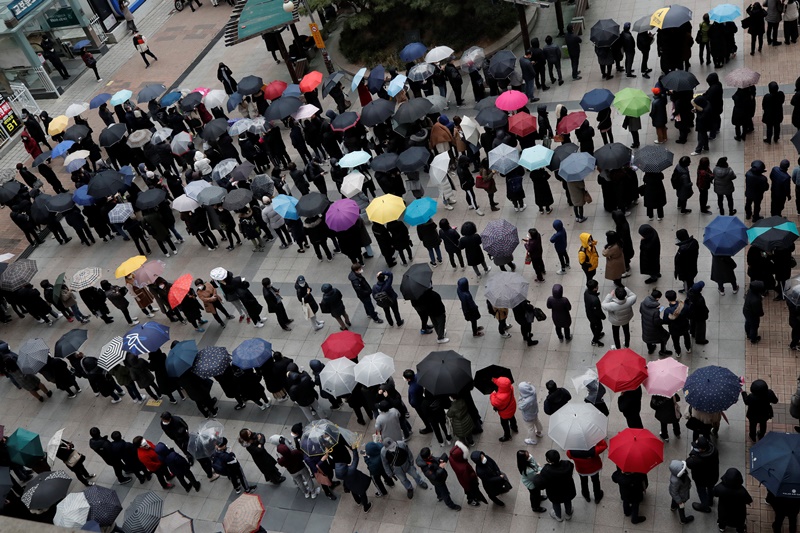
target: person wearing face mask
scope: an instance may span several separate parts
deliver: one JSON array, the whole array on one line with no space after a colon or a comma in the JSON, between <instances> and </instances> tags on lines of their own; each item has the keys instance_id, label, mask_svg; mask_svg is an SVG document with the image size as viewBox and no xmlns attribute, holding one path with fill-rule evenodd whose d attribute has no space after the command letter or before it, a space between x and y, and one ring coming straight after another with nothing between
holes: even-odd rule
<instances>
[{"instance_id":1,"label":"person wearing face mask","mask_svg":"<svg viewBox=\"0 0 800 533\"><path fill-rule=\"evenodd\" d=\"M319 307L312 293L312 289L307 283L304 276L300 275L297 279L294 287L298 298L303 307L306 318L310 321L314 332L318 331L324 327L324 321L319 320L317 317L317 312L319 311Z\"/></svg>"},{"instance_id":2,"label":"person wearing face mask","mask_svg":"<svg viewBox=\"0 0 800 533\"><path fill-rule=\"evenodd\" d=\"M197 297L202 301L205 311L213 316L213 317L220 325L224 329L226 326L225 322L220 318L218 311L222 312L228 320L234 318L228 312L222 304L221 297L217 291L213 282L207 283L203 280L199 278L194 281Z\"/></svg>"},{"instance_id":3,"label":"person wearing face mask","mask_svg":"<svg viewBox=\"0 0 800 533\"><path fill-rule=\"evenodd\" d=\"M153 283L148 286L162 312L166 314L169 318L171 322L175 322L179 321L183 324L187 323L185 319L182 315L178 307L173 308L169 303L169 299L168 297L172 284L168 282L162 277L158 276Z\"/></svg>"},{"instance_id":4,"label":"person wearing face mask","mask_svg":"<svg viewBox=\"0 0 800 533\"><path fill-rule=\"evenodd\" d=\"M267 305L268 312L275 314L279 325L284 331L291 331L290 324L294 321L288 317L279 291L271 282L270 278L262 278L262 293Z\"/></svg>"},{"instance_id":5,"label":"person wearing face mask","mask_svg":"<svg viewBox=\"0 0 800 533\"><path fill-rule=\"evenodd\" d=\"M364 306L366 314L374 321L379 324L384 323L375 309L372 300L372 288L363 275L363 266L358 263L354 263L351 267L351 272L348 276L348 280L350 281L357 296Z\"/></svg>"},{"instance_id":6,"label":"person wearing face mask","mask_svg":"<svg viewBox=\"0 0 800 533\"><path fill-rule=\"evenodd\" d=\"M484 452L475 450L471 453L470 458L475 464L475 469L478 477L481 481L489 499L498 506L505 507L505 503L497 497L511 490L512 487L506 475L499 468L497 464L492 458L487 456Z\"/></svg>"}]
</instances>

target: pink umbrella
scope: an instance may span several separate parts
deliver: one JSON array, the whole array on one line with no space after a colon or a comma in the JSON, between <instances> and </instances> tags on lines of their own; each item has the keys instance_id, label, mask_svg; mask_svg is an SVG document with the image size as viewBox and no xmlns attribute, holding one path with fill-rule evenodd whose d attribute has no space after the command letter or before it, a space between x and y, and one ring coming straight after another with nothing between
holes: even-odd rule
<instances>
[{"instance_id":1,"label":"pink umbrella","mask_svg":"<svg viewBox=\"0 0 800 533\"><path fill-rule=\"evenodd\" d=\"M344 231L352 227L360 217L360 209L357 203L351 199L341 199L334 202L329 208L326 214L326 222L329 228L334 231Z\"/></svg>"},{"instance_id":2,"label":"pink umbrella","mask_svg":"<svg viewBox=\"0 0 800 533\"><path fill-rule=\"evenodd\" d=\"M649 394L670 397L678 391L682 389L688 376L688 367L680 363L676 360L670 357L659 360L651 361L647 363L648 376L643 383Z\"/></svg>"},{"instance_id":3,"label":"pink umbrella","mask_svg":"<svg viewBox=\"0 0 800 533\"><path fill-rule=\"evenodd\" d=\"M523 107L528 103L528 99L527 95L519 91L513 90L508 90L510 91L503 92L497 99L495 103L496 107L504 111L514 111Z\"/></svg>"},{"instance_id":4,"label":"pink umbrella","mask_svg":"<svg viewBox=\"0 0 800 533\"><path fill-rule=\"evenodd\" d=\"M199 88L195 88L192 92L197 92L202 94L204 98L211 90L211 89L203 87L197 87Z\"/></svg>"},{"instance_id":5,"label":"pink umbrella","mask_svg":"<svg viewBox=\"0 0 800 533\"><path fill-rule=\"evenodd\" d=\"M133 284L140 288L146 287L148 285L155 282L156 278L163 274L165 267L165 263L160 260L149 261L133 273Z\"/></svg>"}]
</instances>

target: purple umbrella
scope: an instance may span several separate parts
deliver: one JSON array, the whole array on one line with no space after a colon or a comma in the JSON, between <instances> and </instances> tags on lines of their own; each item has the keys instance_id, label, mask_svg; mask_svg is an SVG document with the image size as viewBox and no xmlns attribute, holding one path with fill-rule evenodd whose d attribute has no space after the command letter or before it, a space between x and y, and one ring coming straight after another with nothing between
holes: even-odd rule
<instances>
[{"instance_id":1,"label":"purple umbrella","mask_svg":"<svg viewBox=\"0 0 800 533\"><path fill-rule=\"evenodd\" d=\"M329 208L326 214L326 222L329 228L333 231L344 231L352 227L356 222L360 216L360 209L357 203L351 199L341 199L334 202Z\"/></svg>"}]
</instances>

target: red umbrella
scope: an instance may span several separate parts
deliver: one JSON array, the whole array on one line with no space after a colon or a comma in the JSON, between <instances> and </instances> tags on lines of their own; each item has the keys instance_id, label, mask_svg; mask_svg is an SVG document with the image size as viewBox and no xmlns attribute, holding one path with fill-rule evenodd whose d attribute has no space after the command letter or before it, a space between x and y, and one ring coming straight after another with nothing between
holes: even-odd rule
<instances>
[{"instance_id":1,"label":"red umbrella","mask_svg":"<svg viewBox=\"0 0 800 533\"><path fill-rule=\"evenodd\" d=\"M664 442L647 429L639 429L627 428L610 439L608 458L619 467L622 471L630 473L647 473L663 461Z\"/></svg>"},{"instance_id":2,"label":"red umbrella","mask_svg":"<svg viewBox=\"0 0 800 533\"><path fill-rule=\"evenodd\" d=\"M556 131L557 134L566 134L580 127L587 118L586 112L581 111L577 111L568 114L557 124Z\"/></svg>"},{"instance_id":3,"label":"red umbrella","mask_svg":"<svg viewBox=\"0 0 800 533\"><path fill-rule=\"evenodd\" d=\"M625 349L609 350L596 364L599 381L615 392L632 390L638 387L648 376L646 360L635 352L625 347Z\"/></svg>"},{"instance_id":4,"label":"red umbrella","mask_svg":"<svg viewBox=\"0 0 800 533\"><path fill-rule=\"evenodd\" d=\"M508 122L510 132L520 137L524 137L537 131L537 122L536 118L525 112L520 112L509 117Z\"/></svg>"},{"instance_id":5,"label":"red umbrella","mask_svg":"<svg viewBox=\"0 0 800 533\"><path fill-rule=\"evenodd\" d=\"M266 85L263 90L265 98L269 100L274 100L280 97L284 91L288 86L286 82L279 80L275 80Z\"/></svg>"},{"instance_id":6,"label":"red umbrella","mask_svg":"<svg viewBox=\"0 0 800 533\"><path fill-rule=\"evenodd\" d=\"M344 331L332 334L323 342L322 349L325 357L332 360L344 357L351 359L355 359L365 346L361 335L350 331Z\"/></svg>"},{"instance_id":7,"label":"red umbrella","mask_svg":"<svg viewBox=\"0 0 800 533\"><path fill-rule=\"evenodd\" d=\"M301 92L308 92L312 91L318 87L321 83L323 78L323 74L317 71L312 71L304 76L299 85Z\"/></svg>"},{"instance_id":8,"label":"red umbrella","mask_svg":"<svg viewBox=\"0 0 800 533\"><path fill-rule=\"evenodd\" d=\"M526 94L515 90L509 90L502 93L495 101L495 106L499 109L506 111L515 111L525 106L528 102L528 98Z\"/></svg>"},{"instance_id":9,"label":"red umbrella","mask_svg":"<svg viewBox=\"0 0 800 533\"><path fill-rule=\"evenodd\" d=\"M170 289L168 296L168 303L174 308L181 304L181 303L190 290L193 279L191 274L184 274L175 281Z\"/></svg>"}]
</instances>

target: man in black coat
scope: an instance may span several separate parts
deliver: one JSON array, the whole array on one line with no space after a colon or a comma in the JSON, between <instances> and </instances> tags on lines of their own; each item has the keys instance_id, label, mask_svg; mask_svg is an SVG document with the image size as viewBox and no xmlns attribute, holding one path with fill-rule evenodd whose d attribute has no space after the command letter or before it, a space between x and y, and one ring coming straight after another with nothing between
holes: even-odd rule
<instances>
[{"instance_id":1,"label":"man in black coat","mask_svg":"<svg viewBox=\"0 0 800 533\"><path fill-rule=\"evenodd\" d=\"M376 311L372 301L372 288L369 283L363 275L363 265L354 262L351 267L351 271L348 276L348 280L350 281L358 299L361 301L364 306L366 314L374 321L380 325L384 322Z\"/></svg>"},{"instance_id":2,"label":"man in black coat","mask_svg":"<svg viewBox=\"0 0 800 533\"><path fill-rule=\"evenodd\" d=\"M123 465L120 456L114 453L111 442L107 436L102 436L98 427L91 427L90 434L89 447L93 450L110 466L114 469L114 472L120 484L126 484L132 481L132 478L125 476L122 469Z\"/></svg>"},{"instance_id":3,"label":"man in black coat","mask_svg":"<svg viewBox=\"0 0 800 533\"><path fill-rule=\"evenodd\" d=\"M600 347L604 346L600 339L604 336L603 327L603 323L606 318L601 306L601 301L599 297L599 285L597 281L593 279L588 281L586 285L587 289L584 293L584 301L586 313L592 335L591 345Z\"/></svg>"},{"instance_id":4,"label":"man in black coat","mask_svg":"<svg viewBox=\"0 0 800 533\"><path fill-rule=\"evenodd\" d=\"M686 461L687 466L691 472L700 501L692 504L693 509L699 512L710 513L713 502L712 490L719 477L719 453L715 446L701 435L692 445L692 449Z\"/></svg>"},{"instance_id":5,"label":"man in black coat","mask_svg":"<svg viewBox=\"0 0 800 533\"><path fill-rule=\"evenodd\" d=\"M638 524L645 521L646 517L639 515L639 506L643 499L647 480L646 474L630 472L624 472L618 467L616 471L612 474L612 481L618 484L620 495L623 505L623 510L626 517L630 516L632 524Z\"/></svg>"},{"instance_id":6,"label":"man in black coat","mask_svg":"<svg viewBox=\"0 0 800 533\"><path fill-rule=\"evenodd\" d=\"M302 373L290 370L287 376L287 391L290 399L298 405L303 412L309 422L323 417L315 388L314 380L304 371Z\"/></svg>"},{"instance_id":7,"label":"man in black coat","mask_svg":"<svg viewBox=\"0 0 800 533\"><path fill-rule=\"evenodd\" d=\"M562 387L558 387L554 380L550 380L546 383L546 387L548 394L543 403L543 409L544 413L551 416L571 400L571 395L567 389Z\"/></svg>"},{"instance_id":8,"label":"man in black coat","mask_svg":"<svg viewBox=\"0 0 800 533\"><path fill-rule=\"evenodd\" d=\"M46 159L48 160L38 165L37 170L42 176L51 186L56 194L67 192L64 188L51 166L51 159Z\"/></svg>"},{"instance_id":9,"label":"man in black coat","mask_svg":"<svg viewBox=\"0 0 800 533\"><path fill-rule=\"evenodd\" d=\"M637 388L629 391L623 391L618 398L618 408L625 418L629 428L643 428L642 420L640 415L642 395L642 389L640 385Z\"/></svg>"},{"instance_id":10,"label":"man in black coat","mask_svg":"<svg viewBox=\"0 0 800 533\"><path fill-rule=\"evenodd\" d=\"M200 377L192 372L185 372L179 379L180 387L185 391L189 398L193 400L204 417L209 418L216 415L219 409L215 406L216 400L210 396L211 385L210 381Z\"/></svg>"},{"instance_id":11,"label":"man in black coat","mask_svg":"<svg viewBox=\"0 0 800 533\"><path fill-rule=\"evenodd\" d=\"M677 292L685 293L694 283L698 270L699 243L694 237L690 236L686 229L679 229L676 233L677 244L678 248L674 260L675 278L684 282L684 287Z\"/></svg>"},{"instance_id":12,"label":"man in black coat","mask_svg":"<svg viewBox=\"0 0 800 533\"><path fill-rule=\"evenodd\" d=\"M447 455L443 454L439 457L434 457L431 452L430 448L424 446L421 450L416 460L416 464L434 487L438 500L443 502L452 510L460 511L461 507L453 502L446 482L448 474L445 468L448 461Z\"/></svg>"},{"instance_id":13,"label":"man in black coat","mask_svg":"<svg viewBox=\"0 0 800 533\"><path fill-rule=\"evenodd\" d=\"M442 344L449 342L449 338L446 337L446 309L439 294L431 288L427 290L421 295L419 299L412 301L412 304L420 315L423 322L423 330L427 330L426 326L427 322L426 318L429 317L437 336L437 343Z\"/></svg>"},{"instance_id":14,"label":"man in black coat","mask_svg":"<svg viewBox=\"0 0 800 533\"><path fill-rule=\"evenodd\" d=\"M553 506L550 516L558 522L562 522L562 503L567 520L572 519L573 509L572 500L576 497L577 493L573 476L574 466L571 461L561 459L558 450L549 450L545 455L546 463L542 468L540 472L534 479L535 486L539 489L543 488L546 492L547 497Z\"/></svg>"},{"instance_id":15,"label":"man in black coat","mask_svg":"<svg viewBox=\"0 0 800 533\"><path fill-rule=\"evenodd\" d=\"M578 69L580 56L580 45L582 41L581 36L575 35L571 24L568 24L565 39L568 54L571 60L572 72L572 76L573 80L579 80L583 77L580 76L580 70Z\"/></svg>"},{"instance_id":16,"label":"man in black coat","mask_svg":"<svg viewBox=\"0 0 800 533\"><path fill-rule=\"evenodd\" d=\"M22 109L21 116L26 129L30 135L37 143L45 145L51 151L52 147L47 141L46 135L35 116L29 113L28 109Z\"/></svg>"},{"instance_id":17,"label":"man in black coat","mask_svg":"<svg viewBox=\"0 0 800 533\"><path fill-rule=\"evenodd\" d=\"M648 79L650 78L649 73L653 70L648 67L648 62L650 51L654 38L652 34L648 31L643 32L639 32L636 38L636 45L642 56L641 67L641 71L642 77Z\"/></svg>"},{"instance_id":18,"label":"man in black coat","mask_svg":"<svg viewBox=\"0 0 800 533\"><path fill-rule=\"evenodd\" d=\"M752 218L753 222L760 220L761 203L765 192L769 189L769 184L765 175L766 167L762 160L756 160L751 163L751 168L745 173L745 212L747 221Z\"/></svg>"},{"instance_id":19,"label":"man in black coat","mask_svg":"<svg viewBox=\"0 0 800 533\"><path fill-rule=\"evenodd\" d=\"M531 51L527 50L523 58L519 60L521 72L524 81L525 93L531 103L539 100L535 96L535 82L536 74L535 69L531 61Z\"/></svg>"},{"instance_id":20,"label":"man in black coat","mask_svg":"<svg viewBox=\"0 0 800 533\"><path fill-rule=\"evenodd\" d=\"M194 463L194 457L188 452L189 438L189 428L187 423L181 417L174 415L167 411L161 413L161 429L186 455L190 465Z\"/></svg>"},{"instance_id":21,"label":"man in black coat","mask_svg":"<svg viewBox=\"0 0 800 533\"><path fill-rule=\"evenodd\" d=\"M618 38L621 42L621 46L625 56L625 68L627 78L633 78L637 76L633 72L633 65L636 49L636 41L630 30L631 26L630 22L625 22L623 26L623 30Z\"/></svg>"},{"instance_id":22,"label":"man in black coat","mask_svg":"<svg viewBox=\"0 0 800 533\"><path fill-rule=\"evenodd\" d=\"M111 443L110 450L112 455L121 461L125 472L133 473L142 484L147 480L152 479L152 474L148 472L139 459L137 446L131 443L124 441L119 431L115 431L111 433Z\"/></svg>"}]
</instances>

